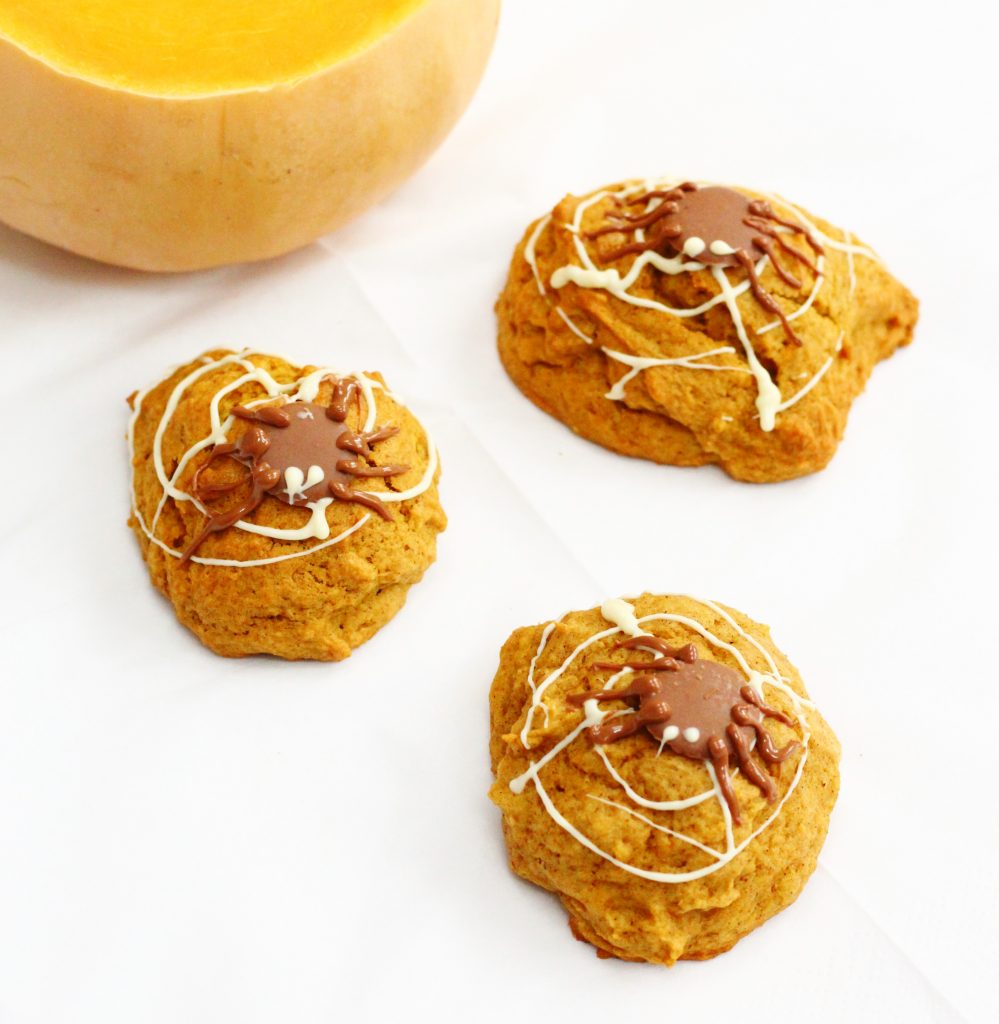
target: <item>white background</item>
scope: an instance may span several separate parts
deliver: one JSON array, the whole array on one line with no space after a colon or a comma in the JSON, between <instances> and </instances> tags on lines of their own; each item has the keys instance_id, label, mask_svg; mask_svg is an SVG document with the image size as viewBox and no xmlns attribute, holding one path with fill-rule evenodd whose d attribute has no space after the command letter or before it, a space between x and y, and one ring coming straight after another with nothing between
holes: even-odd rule
<instances>
[{"instance_id":1,"label":"white background","mask_svg":"<svg viewBox=\"0 0 999 1024\"><path fill-rule=\"evenodd\" d=\"M3 449L0 736L0 1023L506 1020L599 1021L644 1018L985 1021L999 1018L996 855L995 472L997 157L993 119L996 22L983 4L507 1L494 59L470 111L434 159L390 200L334 237L272 264L160 279L94 266L0 228ZM771 624L844 744L843 787L819 870L797 904L721 958L671 969L599 961L570 935L556 902L509 875L488 788L486 696L500 644L512 628L640 589L688 591L726 601ZM782 192L873 244L924 303L915 344L877 369L832 465L816 477L771 487L736 484L715 469L679 470L628 460L587 444L535 409L506 381L495 355L492 306L521 230L565 192L655 172L744 183ZM125 396L173 364L217 344L268 348L308 360L382 370L434 429L444 458L442 495L451 519L437 562L392 625L340 666L220 660L197 645L150 586L126 524Z\"/></svg>"}]
</instances>

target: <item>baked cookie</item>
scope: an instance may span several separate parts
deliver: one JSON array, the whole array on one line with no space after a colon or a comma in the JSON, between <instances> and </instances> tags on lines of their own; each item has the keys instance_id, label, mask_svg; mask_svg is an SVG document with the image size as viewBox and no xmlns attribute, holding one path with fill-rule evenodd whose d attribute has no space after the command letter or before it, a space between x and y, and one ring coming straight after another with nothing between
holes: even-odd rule
<instances>
[{"instance_id":1,"label":"baked cookie","mask_svg":"<svg viewBox=\"0 0 999 1024\"><path fill-rule=\"evenodd\" d=\"M437 494L438 455L428 435L377 374L295 366L277 357L247 350L238 353L223 350L206 353L130 399L133 412L128 433L132 467L132 526L155 586L172 602L178 618L215 652L228 656L266 653L290 659L342 660L384 625L403 605L407 592L435 559L437 534L447 525Z\"/></svg>"},{"instance_id":2,"label":"baked cookie","mask_svg":"<svg viewBox=\"0 0 999 1024\"><path fill-rule=\"evenodd\" d=\"M874 364L910 341L919 310L915 298L887 272L875 254L847 233L772 195L716 185L651 181L613 185L584 197L569 196L529 228L513 258L507 284L497 303L499 351L508 373L527 397L582 436L621 453L682 466L716 463L736 479L763 483L797 477L822 469L836 451L852 400L861 392Z\"/></svg>"},{"instance_id":3,"label":"baked cookie","mask_svg":"<svg viewBox=\"0 0 999 1024\"><path fill-rule=\"evenodd\" d=\"M724 606L691 597L644 595L631 603L621 599L541 625L516 630L504 645L491 692L491 759L496 781L489 795L501 809L511 868L522 877L556 894L566 908L574 936L595 945L598 955L670 965L680 959L708 959L723 951L795 900L815 866L838 790L839 742L807 697L798 672L772 642L767 628Z\"/></svg>"}]
</instances>

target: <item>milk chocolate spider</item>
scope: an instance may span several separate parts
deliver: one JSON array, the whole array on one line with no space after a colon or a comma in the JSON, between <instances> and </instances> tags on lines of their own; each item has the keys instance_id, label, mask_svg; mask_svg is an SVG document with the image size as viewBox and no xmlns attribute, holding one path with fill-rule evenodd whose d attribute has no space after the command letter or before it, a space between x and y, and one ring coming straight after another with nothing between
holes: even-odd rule
<instances>
[{"instance_id":1,"label":"milk chocolate spider","mask_svg":"<svg viewBox=\"0 0 999 1024\"><path fill-rule=\"evenodd\" d=\"M268 494L291 507L312 506L324 497L365 506L387 520L392 517L377 495L352 489L355 478L390 478L409 470L406 465L373 465L373 446L398 434L398 427L384 426L369 432L352 430L346 422L351 402L359 393L359 385L354 378L336 378L329 406L300 401L252 407L236 406L231 415L252 425L235 441L215 445L206 461L195 471L190 492L204 505L250 483L249 494L233 508L207 513L206 523L181 556L186 562L210 534L229 528L257 508ZM204 481L204 473L224 456L249 468L249 477L214 483Z\"/></svg>"},{"instance_id":2,"label":"milk chocolate spider","mask_svg":"<svg viewBox=\"0 0 999 1024\"><path fill-rule=\"evenodd\" d=\"M602 256L607 263L628 254L654 251L663 255L677 255L709 266L726 267L740 266L746 272L753 294L759 305L778 318L788 339L796 345L802 344L778 303L763 287L756 272L756 262L765 255L779 277L792 288L800 291L804 284L778 259L781 251L817 277L819 273L817 265L807 254L787 240L786 234L801 235L817 256L824 252L809 230L800 223L778 216L766 200L748 198L735 190L720 186L700 187L688 181L674 188L652 190L617 201L618 207L657 203L639 214L611 213L605 225L585 234L591 239L614 233L630 233L639 229L648 232L644 240L625 243Z\"/></svg>"},{"instance_id":3,"label":"milk chocolate spider","mask_svg":"<svg viewBox=\"0 0 999 1024\"><path fill-rule=\"evenodd\" d=\"M674 649L658 636L638 636L618 644L616 649L648 649L657 656L651 661L618 663L599 662L595 667L606 670L637 669L644 671L623 689L591 691L570 696L570 703L579 706L588 701L624 701L634 710L591 727L586 731L595 744L607 744L624 738L644 729L663 747L689 759L710 761L718 778L718 785L736 824L741 824L740 807L730 780L729 765L733 760L769 803L775 802L778 793L773 779L755 759L752 742L755 735L756 751L767 765L780 765L800 748L794 740L779 749L763 725L768 717L794 727L795 720L767 704L739 673L715 661L699 660L693 644Z\"/></svg>"}]
</instances>

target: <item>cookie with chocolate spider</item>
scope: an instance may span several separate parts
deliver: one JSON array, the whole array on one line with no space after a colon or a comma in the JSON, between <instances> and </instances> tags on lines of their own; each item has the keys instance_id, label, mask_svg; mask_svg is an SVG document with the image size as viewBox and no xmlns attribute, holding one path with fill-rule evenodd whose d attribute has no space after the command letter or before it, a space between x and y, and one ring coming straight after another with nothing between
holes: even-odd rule
<instances>
[{"instance_id":1,"label":"cookie with chocolate spider","mask_svg":"<svg viewBox=\"0 0 999 1024\"><path fill-rule=\"evenodd\" d=\"M171 602L179 619L215 652L229 657L263 653L290 659L342 660L402 608L407 592L435 559L437 534L447 525L437 494L439 460L432 439L377 374L320 367L299 368L273 355L220 350L206 353L130 399L133 412L128 432L132 469L132 526L154 584Z\"/></svg>"},{"instance_id":2,"label":"cookie with chocolate spider","mask_svg":"<svg viewBox=\"0 0 999 1024\"><path fill-rule=\"evenodd\" d=\"M568 196L528 229L513 258L506 286L497 303L499 352L509 375L530 400L583 436L620 453L681 466L716 464L737 479L754 482L778 481L817 472L829 462L842 437L851 403L864 387L875 364L911 341L918 312L917 300L885 268L875 253L851 235L780 198L746 189L691 182L651 181L616 184L583 197Z\"/></svg>"},{"instance_id":3,"label":"cookie with chocolate spider","mask_svg":"<svg viewBox=\"0 0 999 1024\"><path fill-rule=\"evenodd\" d=\"M838 791L839 743L807 695L799 673L772 641L767 627L724 605L688 596L646 594L515 631L503 646L491 691L491 758L495 781L489 796L500 808L511 869L557 896L566 909L574 936L593 945L600 956L672 965L680 959L708 959L724 951L795 900L815 868Z\"/></svg>"}]
</instances>

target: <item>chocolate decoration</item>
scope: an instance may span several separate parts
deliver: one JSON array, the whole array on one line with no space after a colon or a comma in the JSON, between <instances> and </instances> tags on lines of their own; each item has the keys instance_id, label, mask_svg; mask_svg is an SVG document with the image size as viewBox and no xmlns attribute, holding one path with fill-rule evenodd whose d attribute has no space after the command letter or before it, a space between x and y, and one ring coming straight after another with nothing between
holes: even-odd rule
<instances>
[{"instance_id":1,"label":"chocolate decoration","mask_svg":"<svg viewBox=\"0 0 999 1024\"><path fill-rule=\"evenodd\" d=\"M779 765L799 749L796 740L779 749L763 725L768 717L792 726L795 722L782 712L767 705L738 672L717 662L698 659L693 644L673 650L660 637L638 636L617 645L617 649L651 649L657 656L652 662L597 663L596 668L619 671L626 667L645 670L624 689L592 691L568 697L571 704L580 706L588 700L627 702L635 713L608 719L586 730L594 744L606 744L630 736L644 728L660 745L685 758L710 761L715 769L719 787L736 824L741 824L740 808L731 783L729 764L733 761L769 803L775 801L778 793L772 778L755 759L754 752L768 765Z\"/></svg>"},{"instance_id":2,"label":"chocolate decoration","mask_svg":"<svg viewBox=\"0 0 999 1024\"><path fill-rule=\"evenodd\" d=\"M237 441L214 445L207 459L194 474L190 493L205 505L248 485L248 494L234 507L209 513L202 529L184 552L181 560L186 562L209 535L228 528L254 511L268 495L292 507L305 507L325 498L362 505L388 520L392 516L375 494L355 491L352 485L357 478L389 478L409 470L405 465L373 465L373 446L397 434L398 428L386 425L369 432L351 430L346 421L350 404L360 389L352 378L338 378L329 407L302 401L252 407L236 406L231 415L250 424ZM249 475L235 481L214 483L204 480L204 474L223 456L248 467Z\"/></svg>"},{"instance_id":3,"label":"chocolate decoration","mask_svg":"<svg viewBox=\"0 0 999 1024\"><path fill-rule=\"evenodd\" d=\"M697 658L696 647L691 643L681 648L672 648L661 638L653 636L643 636L639 635L617 644L614 650L627 649L642 649L649 650L659 656L651 662L626 662L622 663L600 662L595 664L597 668L616 671L622 668L640 669L645 671L654 670L674 670L679 668L678 661L693 663Z\"/></svg>"},{"instance_id":4,"label":"chocolate decoration","mask_svg":"<svg viewBox=\"0 0 999 1024\"><path fill-rule=\"evenodd\" d=\"M329 418L341 423L345 421L349 410L350 403L359 390L357 382L352 378L341 378L336 381L330 403L326 409L326 414Z\"/></svg>"},{"instance_id":5,"label":"chocolate decoration","mask_svg":"<svg viewBox=\"0 0 999 1024\"><path fill-rule=\"evenodd\" d=\"M287 427L290 421L289 414L280 406L264 406L250 409L242 406L237 406L232 411L233 416L254 422L267 424L272 426Z\"/></svg>"},{"instance_id":6,"label":"chocolate decoration","mask_svg":"<svg viewBox=\"0 0 999 1024\"><path fill-rule=\"evenodd\" d=\"M818 274L817 266L808 255L785 239L787 233L802 236L815 254L824 251L806 227L796 222L778 216L767 201L749 198L734 190L720 186L700 187L688 182L668 190L653 190L631 197L618 206L644 204L659 198L659 206L640 214L610 214L606 225L585 234L590 239L609 234L631 232L640 228L648 232L645 241L625 243L602 257L607 263L629 254L639 254L650 250L711 266L740 267L746 272L753 295L760 306L778 318L788 339L797 345L801 343L780 306L762 285L754 265L765 255L777 274L791 288L801 289L804 283L783 265L778 256L781 251L814 275ZM712 252L712 244L724 243L724 251Z\"/></svg>"}]
</instances>

